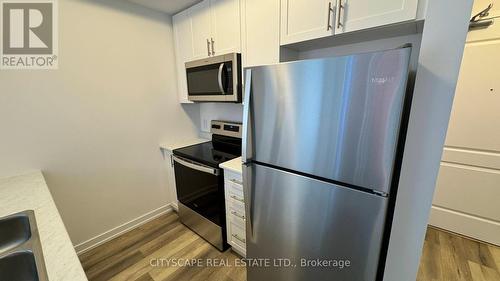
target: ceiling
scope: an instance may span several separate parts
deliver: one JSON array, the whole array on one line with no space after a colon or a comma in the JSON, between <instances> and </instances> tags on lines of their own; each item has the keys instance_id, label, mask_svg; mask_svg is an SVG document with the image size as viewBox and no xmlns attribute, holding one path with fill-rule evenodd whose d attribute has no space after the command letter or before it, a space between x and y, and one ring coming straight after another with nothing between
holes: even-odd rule
<instances>
[{"instance_id":1,"label":"ceiling","mask_svg":"<svg viewBox=\"0 0 500 281\"><path fill-rule=\"evenodd\" d=\"M128 0L130 1L150 8L164 12L170 14L174 14L187 8L201 1L202 0Z\"/></svg>"}]
</instances>

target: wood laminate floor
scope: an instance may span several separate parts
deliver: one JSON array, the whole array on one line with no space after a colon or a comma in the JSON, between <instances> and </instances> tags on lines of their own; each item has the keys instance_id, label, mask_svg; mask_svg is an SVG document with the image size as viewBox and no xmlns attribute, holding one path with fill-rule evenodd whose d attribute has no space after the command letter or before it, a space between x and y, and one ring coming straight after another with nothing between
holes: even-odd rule
<instances>
[{"instance_id":1,"label":"wood laminate floor","mask_svg":"<svg viewBox=\"0 0 500 281\"><path fill-rule=\"evenodd\" d=\"M426 234L422 256L421 258L417 281L500 281L500 248L476 241L471 240L452 233L429 227Z\"/></svg>"},{"instance_id":2,"label":"wood laminate floor","mask_svg":"<svg viewBox=\"0 0 500 281\"><path fill-rule=\"evenodd\" d=\"M235 266L239 257L231 251L221 253L180 223L175 213L170 213L153 220L104 244L81 255L80 259L84 269L90 281L110 280L149 281L184 280L217 281L246 281L245 267ZM491 246L429 227L427 233L417 281L500 281L500 248ZM187 266L168 266L166 261L175 261L184 262L193 259L212 259L234 265L229 268L222 263L215 266L209 266L204 262Z\"/></svg>"}]
</instances>

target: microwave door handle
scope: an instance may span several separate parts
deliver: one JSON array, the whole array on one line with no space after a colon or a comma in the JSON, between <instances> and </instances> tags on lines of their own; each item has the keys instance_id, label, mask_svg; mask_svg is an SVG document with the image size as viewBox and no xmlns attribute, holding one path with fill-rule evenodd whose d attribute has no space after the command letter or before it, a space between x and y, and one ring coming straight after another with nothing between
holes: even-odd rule
<instances>
[{"instance_id":1,"label":"microwave door handle","mask_svg":"<svg viewBox=\"0 0 500 281\"><path fill-rule=\"evenodd\" d=\"M218 169L208 167L195 164L184 160L178 157L174 156L173 157L173 161L178 163L186 167L199 171L206 173L212 174L217 176L220 174L219 173Z\"/></svg>"},{"instance_id":2,"label":"microwave door handle","mask_svg":"<svg viewBox=\"0 0 500 281\"><path fill-rule=\"evenodd\" d=\"M226 93L223 86L222 81L222 74L224 66L224 63L221 63L219 67L218 74L218 84L220 91L224 94Z\"/></svg>"}]
</instances>

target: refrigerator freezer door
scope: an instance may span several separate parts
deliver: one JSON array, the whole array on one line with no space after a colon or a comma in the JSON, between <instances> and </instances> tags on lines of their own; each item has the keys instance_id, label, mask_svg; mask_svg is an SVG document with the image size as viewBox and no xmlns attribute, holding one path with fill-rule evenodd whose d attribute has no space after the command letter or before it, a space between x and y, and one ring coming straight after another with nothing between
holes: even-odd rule
<instances>
[{"instance_id":1,"label":"refrigerator freezer door","mask_svg":"<svg viewBox=\"0 0 500 281\"><path fill-rule=\"evenodd\" d=\"M247 164L244 168L245 197L247 210L247 259L269 259L271 266L259 264L247 264L248 281L269 280L279 281L320 280L342 280L371 281L375 280L379 257L387 203L387 198L382 197L279 170L256 164ZM279 266L279 259L291 259L291 267ZM326 266L319 265L317 259L330 263ZM340 264L347 261L351 264L342 268ZM306 261L311 262L305 266Z\"/></svg>"},{"instance_id":2,"label":"refrigerator freezer door","mask_svg":"<svg viewBox=\"0 0 500 281\"><path fill-rule=\"evenodd\" d=\"M251 68L249 94L246 101L247 127L250 147L245 150L246 161L252 160L341 182L388 193L392 174L405 94L410 54L410 47L392 50L348 56L303 61Z\"/></svg>"}]
</instances>

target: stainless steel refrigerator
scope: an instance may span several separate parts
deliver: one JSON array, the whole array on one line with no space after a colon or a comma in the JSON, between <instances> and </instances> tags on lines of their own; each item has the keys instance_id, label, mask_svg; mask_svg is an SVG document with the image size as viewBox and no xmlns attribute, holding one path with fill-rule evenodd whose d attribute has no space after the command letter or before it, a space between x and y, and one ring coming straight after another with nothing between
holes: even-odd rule
<instances>
[{"instance_id":1,"label":"stainless steel refrigerator","mask_svg":"<svg viewBox=\"0 0 500 281\"><path fill-rule=\"evenodd\" d=\"M391 193L395 191L393 181L398 172L397 160L400 156L404 130L403 117L407 112L407 83L411 47L406 47L384 51L255 67L246 70L244 111L243 168L246 214L247 257L256 262L247 264L248 281L273 280L324 280L375 281L383 249L384 231L386 224ZM270 263L261 263L256 259L266 260Z\"/></svg>"}]
</instances>

